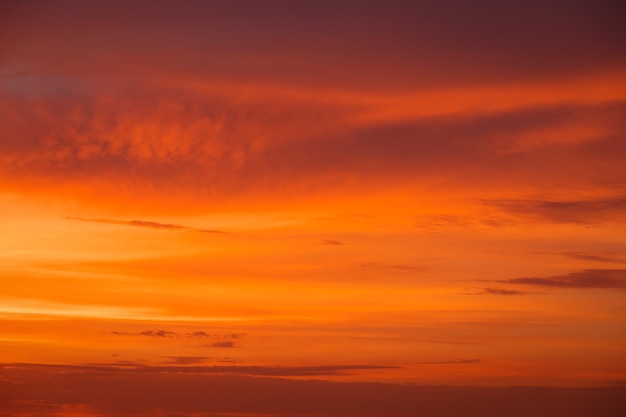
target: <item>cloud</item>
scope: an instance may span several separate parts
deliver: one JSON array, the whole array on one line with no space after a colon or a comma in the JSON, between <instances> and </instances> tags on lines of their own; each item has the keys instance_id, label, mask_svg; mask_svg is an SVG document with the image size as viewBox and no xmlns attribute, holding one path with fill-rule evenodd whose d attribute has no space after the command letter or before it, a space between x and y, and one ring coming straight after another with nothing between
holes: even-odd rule
<instances>
[{"instance_id":1,"label":"cloud","mask_svg":"<svg viewBox=\"0 0 626 417\"><path fill-rule=\"evenodd\" d=\"M223 358L216 361L219 363L239 363L243 362L242 360L230 357L223 357Z\"/></svg>"},{"instance_id":2,"label":"cloud","mask_svg":"<svg viewBox=\"0 0 626 417\"><path fill-rule=\"evenodd\" d=\"M201 229L180 225L140 220L130 220L130 221L106 219L93 219L74 217L67 217L67 219L81 221L99 223L132 226L156 229L165 230L187 230L205 233L225 233L221 231L208 229Z\"/></svg>"},{"instance_id":3,"label":"cloud","mask_svg":"<svg viewBox=\"0 0 626 417\"><path fill-rule=\"evenodd\" d=\"M138 332L126 332L114 331L110 333L119 336L143 336L159 338L176 338L205 339L223 339L215 343L228 343L232 344L234 340L240 339L246 335L245 333L210 334L204 331L197 331L182 333L178 333L173 331L161 330L149 330ZM220 347L233 347L231 346L217 346Z\"/></svg>"},{"instance_id":4,"label":"cloud","mask_svg":"<svg viewBox=\"0 0 626 417\"><path fill-rule=\"evenodd\" d=\"M208 337L220 339L210 344L204 346L212 347L217 348L236 348L235 341L239 340L247 334L244 333L234 333L230 334L214 335Z\"/></svg>"},{"instance_id":5,"label":"cloud","mask_svg":"<svg viewBox=\"0 0 626 417\"><path fill-rule=\"evenodd\" d=\"M483 288L481 292L475 295L489 294L487 295L502 295L507 296L524 295L533 294L533 292L524 291L507 289L487 287L488 288Z\"/></svg>"},{"instance_id":6,"label":"cloud","mask_svg":"<svg viewBox=\"0 0 626 417\"><path fill-rule=\"evenodd\" d=\"M422 265L408 262L400 262L396 263L392 262L367 262L360 265L361 268L367 270L384 270L396 272L405 272L422 271L426 268Z\"/></svg>"},{"instance_id":7,"label":"cloud","mask_svg":"<svg viewBox=\"0 0 626 417\"><path fill-rule=\"evenodd\" d=\"M194 331L196 332L185 333L185 337L190 338L198 339L207 338L211 338L216 336L203 331Z\"/></svg>"},{"instance_id":8,"label":"cloud","mask_svg":"<svg viewBox=\"0 0 626 417\"><path fill-rule=\"evenodd\" d=\"M181 337L178 333L170 331L162 330L148 330L146 331L130 333L132 332L126 332L114 331L110 333L117 336L143 336L159 338L166 338Z\"/></svg>"},{"instance_id":9,"label":"cloud","mask_svg":"<svg viewBox=\"0 0 626 417\"><path fill-rule=\"evenodd\" d=\"M324 241L323 239L323 244L328 245L343 245L344 243L340 242L342 241L326 239Z\"/></svg>"},{"instance_id":10,"label":"cloud","mask_svg":"<svg viewBox=\"0 0 626 417\"><path fill-rule=\"evenodd\" d=\"M401 120L378 120L368 113L387 108L396 98L388 97L365 112L360 101L335 108L327 103L294 103L292 99L259 98L242 104L239 95L228 96L153 86L133 87L103 98L96 85L92 90L85 88L61 96L43 91L38 93L37 111L32 111L33 100L11 94L6 113L0 112L0 135L8 139L0 143L1 188L19 187L22 192L45 193L53 191L66 192L87 199L107 198L110 204L139 198L159 207L181 200L214 204L222 198L265 198L295 188L311 192L328 188L360 189L364 186L411 183L416 179L477 184L509 181L532 182L538 177L547 182L578 182L582 179L602 177L622 178L621 161L626 151L619 135L625 102L597 103L590 105L565 103L504 110L500 108L478 114L473 110L435 116L416 113ZM587 130L600 132L582 141L558 143L528 152L511 154L512 143L540 131L557 134L572 123L591 125ZM138 227L156 226L145 220L136 220ZM435 221L446 223L460 220L442 218ZM166 225L163 229L180 230L177 225ZM557 157L561 164L556 169L554 162ZM61 183L68 185L61 190L56 186ZM399 108L408 106L400 100Z\"/></svg>"},{"instance_id":11,"label":"cloud","mask_svg":"<svg viewBox=\"0 0 626 417\"><path fill-rule=\"evenodd\" d=\"M168 359L168 362L165 364L184 365L197 364L209 361L209 357L199 356L163 356L164 359Z\"/></svg>"},{"instance_id":12,"label":"cloud","mask_svg":"<svg viewBox=\"0 0 626 417\"><path fill-rule=\"evenodd\" d=\"M440 361L432 361L414 362L417 364L476 364L481 363L481 359L456 359L458 360Z\"/></svg>"},{"instance_id":13,"label":"cloud","mask_svg":"<svg viewBox=\"0 0 626 417\"><path fill-rule=\"evenodd\" d=\"M93 415L104 415L112 417L140 417L158 412L204 417L240 414L269 416L400 417L421 415L453 417L481 416L486 417L526 417L530 415L537 417L586 417L591 416L620 417L626 414L626 387L619 385L596 387L526 387L442 386L352 382L334 382L315 380L295 380L275 378L271 374L261 378L238 374L222 375L193 373L194 366L155 368L149 371L113 367L94 372L93 367L32 364L3 364L0 392L9 394L8 400L0 397L0 403L6 415L64 415L62 411L81 404L90 404ZM318 371L338 372L342 367L322 368ZM308 370L300 376L312 376Z\"/></svg>"},{"instance_id":14,"label":"cloud","mask_svg":"<svg viewBox=\"0 0 626 417\"><path fill-rule=\"evenodd\" d=\"M84 370L88 370L93 371L100 369L105 369L109 367L116 368L125 368L123 367L132 368L138 368L146 365L142 361L122 360L118 360L111 363L103 363L99 362L83 364Z\"/></svg>"},{"instance_id":15,"label":"cloud","mask_svg":"<svg viewBox=\"0 0 626 417\"><path fill-rule=\"evenodd\" d=\"M107 364L103 363L98 363L79 365L35 364L24 363L10 364L4 364L9 367L22 368L44 369L82 373L87 372L91 373L96 372L107 373L126 369L138 373L170 373L175 374L179 373L194 374L224 374L258 376L287 377L337 375L344 375L349 372L364 370L400 369L396 366L366 365L297 366L238 366L220 365L208 366L204 365L186 366L177 365L191 365L207 361L207 357L183 356L165 356L176 363L162 365L146 365L138 362L126 361ZM223 358L229 362L232 358Z\"/></svg>"},{"instance_id":16,"label":"cloud","mask_svg":"<svg viewBox=\"0 0 626 417\"><path fill-rule=\"evenodd\" d=\"M596 262L617 263L626 263L626 259L605 254L595 254L583 252L575 252L560 252L561 255L572 259L583 260Z\"/></svg>"},{"instance_id":17,"label":"cloud","mask_svg":"<svg viewBox=\"0 0 626 417\"><path fill-rule=\"evenodd\" d=\"M391 366L357 365L336 365L332 366L309 366L299 367L243 366L223 366L215 367L217 373L229 373L250 375L283 377L296 376L305 376L344 375L351 372L363 370L374 370L397 369L399 367Z\"/></svg>"},{"instance_id":18,"label":"cloud","mask_svg":"<svg viewBox=\"0 0 626 417\"><path fill-rule=\"evenodd\" d=\"M178 337L179 336L177 333L169 331L161 330L154 330L156 331L148 330L150 331L146 331L138 333L138 335L143 336L155 337L164 338Z\"/></svg>"},{"instance_id":19,"label":"cloud","mask_svg":"<svg viewBox=\"0 0 626 417\"><path fill-rule=\"evenodd\" d=\"M455 229L475 229L501 227L511 225L511 220L501 216L460 216L441 214L442 215L416 216L415 221L415 226L420 229L427 229L435 231Z\"/></svg>"},{"instance_id":20,"label":"cloud","mask_svg":"<svg viewBox=\"0 0 626 417\"><path fill-rule=\"evenodd\" d=\"M235 347L234 344L234 342L230 341L218 341L220 342L215 342L210 345L210 346L220 348L231 348Z\"/></svg>"},{"instance_id":21,"label":"cloud","mask_svg":"<svg viewBox=\"0 0 626 417\"><path fill-rule=\"evenodd\" d=\"M622 289L626 288L626 269L589 269L570 273L563 275L559 275L547 277L525 277L495 281L510 284L521 284L541 287L558 288L587 289Z\"/></svg>"},{"instance_id":22,"label":"cloud","mask_svg":"<svg viewBox=\"0 0 626 417\"><path fill-rule=\"evenodd\" d=\"M15 2L2 14L3 62L0 84L3 99L0 112L0 191L61 195L91 202L184 210L229 203L230 198L281 202L314 192L356 190L445 182L484 190L483 183L522 181L528 184L578 182L590 178L623 176L623 73L614 75L626 62L621 53L621 21L605 6L581 4L574 8L538 4L507 6L484 2L478 7L403 1L393 5L315 2L240 6L192 1L179 7L161 1L149 10L136 5L105 7L99 3L27 6ZM124 224L180 231L179 226L132 219Z\"/></svg>"},{"instance_id":23,"label":"cloud","mask_svg":"<svg viewBox=\"0 0 626 417\"><path fill-rule=\"evenodd\" d=\"M462 345L488 345L491 343L485 342L468 341L464 340L449 340L435 339L432 339L428 340L423 340L426 342L440 344Z\"/></svg>"},{"instance_id":24,"label":"cloud","mask_svg":"<svg viewBox=\"0 0 626 417\"><path fill-rule=\"evenodd\" d=\"M398 337L394 337L372 336L346 336L350 339L362 340L373 341L371 340L378 341L402 341L407 340L404 338Z\"/></svg>"},{"instance_id":25,"label":"cloud","mask_svg":"<svg viewBox=\"0 0 626 417\"><path fill-rule=\"evenodd\" d=\"M159 229L171 230L175 230L186 229L186 227L178 225L161 223L149 221L134 220L128 221L124 221L104 219L89 219L72 217L68 217L68 219L75 220L90 222L101 223L115 224L133 226L152 228Z\"/></svg>"},{"instance_id":26,"label":"cloud","mask_svg":"<svg viewBox=\"0 0 626 417\"><path fill-rule=\"evenodd\" d=\"M510 214L525 217L557 223L591 224L616 220L624 220L626 216L626 195L620 195L612 197L583 200L567 200L563 201L541 200L485 200L484 204L494 207Z\"/></svg>"}]
</instances>

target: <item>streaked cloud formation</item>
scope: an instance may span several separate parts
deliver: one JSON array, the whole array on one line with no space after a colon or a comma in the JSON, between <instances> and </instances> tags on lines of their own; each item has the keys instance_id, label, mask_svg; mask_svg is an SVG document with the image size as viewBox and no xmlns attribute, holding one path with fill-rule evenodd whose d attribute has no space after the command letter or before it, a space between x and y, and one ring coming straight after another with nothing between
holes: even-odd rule
<instances>
[{"instance_id":1,"label":"streaked cloud formation","mask_svg":"<svg viewBox=\"0 0 626 417\"><path fill-rule=\"evenodd\" d=\"M625 221L624 216L626 213L626 196L614 196L616 197L573 201L551 201L529 200L504 200L491 202L487 203L515 215L529 216L538 218L547 221L559 223L578 223L582 224L611 221Z\"/></svg>"},{"instance_id":2,"label":"streaked cloud formation","mask_svg":"<svg viewBox=\"0 0 626 417\"><path fill-rule=\"evenodd\" d=\"M591 269L566 274L548 277L524 277L501 281L513 284L521 284L559 288L580 288L617 289L626 287L626 269Z\"/></svg>"},{"instance_id":3,"label":"streaked cloud formation","mask_svg":"<svg viewBox=\"0 0 626 417\"><path fill-rule=\"evenodd\" d=\"M481 290L483 291L477 294L499 295L503 295L507 296L514 295L523 295L532 294L532 292L516 290L511 289L499 288L488 287Z\"/></svg>"},{"instance_id":4,"label":"streaked cloud formation","mask_svg":"<svg viewBox=\"0 0 626 417\"><path fill-rule=\"evenodd\" d=\"M88 219L73 217L68 217L68 219L98 223L111 224L124 225L157 229L170 230L189 230L207 233L224 233L220 231L205 229L198 229L180 225L154 222L143 220L134 220L126 221L122 220L100 219Z\"/></svg>"},{"instance_id":5,"label":"streaked cloud formation","mask_svg":"<svg viewBox=\"0 0 626 417\"><path fill-rule=\"evenodd\" d=\"M0 345L2 368L0 416L116 417L315 416L323 417L408 416L615 416L624 414L623 389L615 382L626 380L625 287L626 237L626 58L622 15L615 2L578 0L478 1L308 1L197 0L136 2L7 0L0 7Z\"/></svg>"}]
</instances>

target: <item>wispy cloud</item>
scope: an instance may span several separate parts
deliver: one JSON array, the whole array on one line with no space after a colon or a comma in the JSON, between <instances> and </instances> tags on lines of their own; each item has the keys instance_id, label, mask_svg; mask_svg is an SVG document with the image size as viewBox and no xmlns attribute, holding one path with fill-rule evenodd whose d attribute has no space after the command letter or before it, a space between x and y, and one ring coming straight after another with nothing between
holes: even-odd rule
<instances>
[{"instance_id":1,"label":"wispy cloud","mask_svg":"<svg viewBox=\"0 0 626 417\"><path fill-rule=\"evenodd\" d=\"M510 284L521 284L541 287L562 288L595 289L621 289L626 288L626 269L591 269L585 270L568 273L568 274L545 277L524 277L495 281Z\"/></svg>"},{"instance_id":2,"label":"wispy cloud","mask_svg":"<svg viewBox=\"0 0 626 417\"><path fill-rule=\"evenodd\" d=\"M235 347L234 342L230 341L217 341L219 342L215 342L208 346L214 347L221 348L231 348Z\"/></svg>"},{"instance_id":3,"label":"wispy cloud","mask_svg":"<svg viewBox=\"0 0 626 417\"><path fill-rule=\"evenodd\" d=\"M142 336L157 337L163 337L168 338L178 336L178 334L177 333L163 330L154 330L156 331L148 330L150 331L146 331L138 333L138 335Z\"/></svg>"},{"instance_id":4,"label":"wispy cloud","mask_svg":"<svg viewBox=\"0 0 626 417\"><path fill-rule=\"evenodd\" d=\"M563 252L535 252L535 254L542 255L556 255L561 256L572 259L596 262L605 263L626 263L626 258L618 256L613 253L592 253L577 251L565 251Z\"/></svg>"},{"instance_id":5,"label":"wispy cloud","mask_svg":"<svg viewBox=\"0 0 626 417\"><path fill-rule=\"evenodd\" d=\"M332 365L310 366L234 366L230 365L210 366L197 365L193 366L177 366L181 365L191 365L206 361L209 358L190 356L165 356L175 363L163 365L147 365L136 362L120 363L97 363L78 365L41 364L25 363L0 364L0 370L4 367L10 367L28 369L48 369L52 371L95 372L108 372L114 370L130 370L143 373L169 373L239 375L288 377L293 376L308 376L343 375L349 372L371 370L397 369L401 367L382 365Z\"/></svg>"},{"instance_id":6,"label":"wispy cloud","mask_svg":"<svg viewBox=\"0 0 626 417\"><path fill-rule=\"evenodd\" d=\"M367 262L361 264L360 267L365 270L382 270L396 272L408 272L421 271L426 268L422 265L410 262Z\"/></svg>"},{"instance_id":7,"label":"wispy cloud","mask_svg":"<svg viewBox=\"0 0 626 417\"><path fill-rule=\"evenodd\" d=\"M201 331L197 331L182 333L160 329L156 330L149 330L138 332L126 332L114 331L110 333L116 336L145 337L160 339L180 338L206 340L206 339L213 340L213 342L202 346L220 348L232 348L236 347L236 342L242 339L247 334L243 333L214 334ZM175 356L171 356L167 357L174 360ZM201 358L199 357L190 357L193 358Z\"/></svg>"},{"instance_id":8,"label":"wispy cloud","mask_svg":"<svg viewBox=\"0 0 626 417\"><path fill-rule=\"evenodd\" d=\"M188 338L198 339L215 337L216 336L203 331L195 331L193 332L185 333L184 336Z\"/></svg>"},{"instance_id":9,"label":"wispy cloud","mask_svg":"<svg viewBox=\"0 0 626 417\"><path fill-rule=\"evenodd\" d=\"M513 296L522 295L535 294L535 292L524 291L499 288L488 287L483 289L479 292L471 295L496 295Z\"/></svg>"},{"instance_id":10,"label":"wispy cloud","mask_svg":"<svg viewBox=\"0 0 626 417\"><path fill-rule=\"evenodd\" d=\"M612 197L583 200L564 200L560 201L546 200L524 200L520 199L498 200L485 200L483 203L513 215L532 218L557 223L589 224L617 220L623 220L626 216L626 196L621 195Z\"/></svg>"},{"instance_id":11,"label":"wispy cloud","mask_svg":"<svg viewBox=\"0 0 626 417\"><path fill-rule=\"evenodd\" d=\"M85 218L75 217L67 217L67 219L87 222L120 225L140 227L163 230L186 230L204 233L226 233L218 230L195 228L181 225L164 223L141 220L130 220L128 221L124 220L102 219Z\"/></svg>"},{"instance_id":12,"label":"wispy cloud","mask_svg":"<svg viewBox=\"0 0 626 417\"><path fill-rule=\"evenodd\" d=\"M239 363L243 362L242 360L230 357L224 357L216 361L219 363Z\"/></svg>"},{"instance_id":13,"label":"wispy cloud","mask_svg":"<svg viewBox=\"0 0 626 417\"><path fill-rule=\"evenodd\" d=\"M460 216L441 214L442 215L418 216L415 217L415 226L419 229L433 230L434 231L456 229L468 229L472 230L486 228L496 228L511 225L511 220L501 216Z\"/></svg>"},{"instance_id":14,"label":"wispy cloud","mask_svg":"<svg viewBox=\"0 0 626 417\"><path fill-rule=\"evenodd\" d=\"M358 99L355 106L315 105L262 99L251 106L234 97L218 100L198 93L145 86L137 91L123 91L110 102L101 100L99 92L68 93L60 109L57 95L40 92L37 111L32 110L32 101L12 96L11 112L0 113L0 124L7 126L7 140L0 144L0 151L6 170L21 181L0 183L0 187L10 189L27 183L34 193L56 189L54 183L61 182L98 186L99 195L86 195L82 198L112 197L126 201L140 184L148 184L140 191L147 196L160 197L157 204L164 205L177 201L171 194L177 192L193 201L260 193L264 196L289 186L312 190L324 178L337 178L328 187L370 185L377 179L395 183L420 178L438 177L445 174L466 183L467 170L471 168L473 185L505 179L528 182L526 172L531 171L550 182L570 180L576 166L577 177L590 178L602 164L602 177L619 178L624 151L621 140L615 138L625 103L613 102L589 106L565 104L503 110L499 106L487 114L476 115L471 105L472 118L462 114L446 114L435 118L417 114L405 120L382 124L365 119L364 126L354 120L362 103ZM515 156L518 169L510 170L511 156L499 151L516 137L524 137L538 130L559 136L561 127L582 119L592 125L603 115L606 120L601 137L585 145L567 146L569 152L559 155L565 168L555 171L552 159L533 152ZM397 100L397 108L423 107L423 99L417 98L413 104L404 98L388 97L380 109ZM436 221L464 228L462 219L442 218ZM487 218L473 223L480 227L500 223ZM433 97L443 103L456 98L443 95ZM64 114L76 115L76 121L65 123ZM159 131L162 142L154 141L153 130ZM34 129L21 129L22 124L31 125ZM207 114L221 115L207 120ZM484 94L476 94L479 103ZM42 177L58 181L41 181ZM182 107L171 103L186 103ZM138 134L128 134L138 128Z\"/></svg>"},{"instance_id":15,"label":"wispy cloud","mask_svg":"<svg viewBox=\"0 0 626 417\"><path fill-rule=\"evenodd\" d=\"M426 361L414 362L417 364L444 364L442 365L451 364L476 364L481 363L481 359L455 359L457 360L437 361Z\"/></svg>"},{"instance_id":16,"label":"wispy cloud","mask_svg":"<svg viewBox=\"0 0 626 417\"><path fill-rule=\"evenodd\" d=\"M203 363L208 361L209 359L208 357L200 356L166 356L161 357L168 360L165 364L182 365L187 365Z\"/></svg>"}]
</instances>

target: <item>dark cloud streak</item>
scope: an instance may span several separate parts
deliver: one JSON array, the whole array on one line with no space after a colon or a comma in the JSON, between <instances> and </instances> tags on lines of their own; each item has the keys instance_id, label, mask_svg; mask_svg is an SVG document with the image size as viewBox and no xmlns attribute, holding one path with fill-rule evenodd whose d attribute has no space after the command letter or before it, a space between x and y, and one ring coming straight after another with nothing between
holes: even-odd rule
<instances>
[{"instance_id":1,"label":"dark cloud streak","mask_svg":"<svg viewBox=\"0 0 626 417\"><path fill-rule=\"evenodd\" d=\"M523 277L496 281L501 283L528 285L549 288L578 289L622 289L626 288L626 269L589 269L570 273L563 275L559 275L547 277Z\"/></svg>"},{"instance_id":2,"label":"dark cloud streak","mask_svg":"<svg viewBox=\"0 0 626 417\"><path fill-rule=\"evenodd\" d=\"M589 261L597 262L610 263L626 263L626 259L605 254L595 254L580 252L562 252L561 255L573 259Z\"/></svg>"},{"instance_id":3,"label":"dark cloud streak","mask_svg":"<svg viewBox=\"0 0 626 417\"><path fill-rule=\"evenodd\" d=\"M117 362L109 364L100 363L77 365L20 363L4 364L4 368L49 370L51 372L100 373L106 374L130 368L135 373L171 373L202 374L211 375L218 374L258 376L285 377L344 375L349 372L357 371L398 369L398 366L357 365L307 366L239 366L217 365L211 366L194 364L205 362L210 358L191 356L165 356L172 361L165 365L145 365L138 362ZM441 362L445 363L469 363L467 362Z\"/></svg>"},{"instance_id":4,"label":"dark cloud streak","mask_svg":"<svg viewBox=\"0 0 626 417\"><path fill-rule=\"evenodd\" d=\"M623 221L626 217L626 195L619 195L613 197L563 201L541 200L522 200L518 199L504 200L494 200L484 201L485 204L514 215L533 218L556 223L590 224L618 220Z\"/></svg>"},{"instance_id":5,"label":"dark cloud streak","mask_svg":"<svg viewBox=\"0 0 626 417\"><path fill-rule=\"evenodd\" d=\"M167 359L169 361L165 364L172 365L193 365L206 362L210 359L208 357L200 356L164 356L163 359Z\"/></svg>"},{"instance_id":6,"label":"dark cloud streak","mask_svg":"<svg viewBox=\"0 0 626 417\"><path fill-rule=\"evenodd\" d=\"M149 221L139 220L133 220L127 221L123 220L101 219L97 219L74 217L67 217L67 219L88 222L121 225L132 226L163 230L186 230L207 233L226 233L221 231L208 229L200 229L186 226Z\"/></svg>"},{"instance_id":7,"label":"dark cloud streak","mask_svg":"<svg viewBox=\"0 0 626 417\"><path fill-rule=\"evenodd\" d=\"M208 346L219 348L234 348L235 346L233 342L231 341L217 341L219 342L215 342Z\"/></svg>"},{"instance_id":8,"label":"dark cloud streak","mask_svg":"<svg viewBox=\"0 0 626 417\"><path fill-rule=\"evenodd\" d=\"M169 331L162 330L158 330L154 331L150 330L148 331L144 331L137 334L137 335L142 336L154 337L161 338L168 338L177 337L178 335L177 333Z\"/></svg>"},{"instance_id":9,"label":"dark cloud streak","mask_svg":"<svg viewBox=\"0 0 626 417\"><path fill-rule=\"evenodd\" d=\"M481 292L476 295L498 295L511 296L524 295L533 294L533 292L514 290L508 289L498 288L486 287L488 288L483 288Z\"/></svg>"},{"instance_id":10,"label":"dark cloud streak","mask_svg":"<svg viewBox=\"0 0 626 417\"><path fill-rule=\"evenodd\" d=\"M481 359L457 359L459 360L439 361L430 361L414 362L417 364L432 364L436 365L440 364L444 365L451 364L477 364L481 363Z\"/></svg>"}]
</instances>

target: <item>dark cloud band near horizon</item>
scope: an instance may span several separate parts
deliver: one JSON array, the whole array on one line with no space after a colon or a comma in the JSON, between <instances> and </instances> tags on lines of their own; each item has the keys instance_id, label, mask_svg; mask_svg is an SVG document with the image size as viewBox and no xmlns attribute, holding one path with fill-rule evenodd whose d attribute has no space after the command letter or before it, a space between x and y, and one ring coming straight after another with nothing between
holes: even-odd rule
<instances>
[{"instance_id":1,"label":"dark cloud band near horizon","mask_svg":"<svg viewBox=\"0 0 626 417\"><path fill-rule=\"evenodd\" d=\"M206 357L190 357L178 356L169 358L174 362L162 365L149 365L139 362L121 362L75 365L24 363L1 364L2 369L38 369L43 370L47 369L53 372L61 372L66 371L78 374L91 373L98 373L105 375L115 372L124 372L129 371L136 374L155 373L188 374L215 375L236 375L281 377L324 376L343 375L352 372L375 370L398 369L398 366L376 365L328 365L306 366L261 366L239 365L234 366L222 365L197 365L206 360ZM425 364L459 364L478 363L478 360L452 360L454 361L430 362L421 362Z\"/></svg>"},{"instance_id":2,"label":"dark cloud band near horizon","mask_svg":"<svg viewBox=\"0 0 626 417\"><path fill-rule=\"evenodd\" d=\"M503 412L510 417L526 417L529 413L541 417L565 416L572 417L588 417L593 414L608 417L621 417L626 410L626 404L623 399L626 388L617 385L591 388L521 387L484 387L385 384L377 383L338 383L310 380L289 380L274 378L255 378L244 376L212 376L180 373L175 379L161 373L139 373L122 368L109 370L107 374L99 374L79 367L63 369L24 364L3 364L5 380L0 381L0 392L6 393L0 404L6 416L16 413L47 413L51 415L72 409L70 403L84 412L101 413L111 416L142 416L158 407L173 413L201 415L226 415L232 412L278 416L367 416L404 417L418 413L446 417L465 417L470 416L499 417Z\"/></svg>"}]
</instances>

